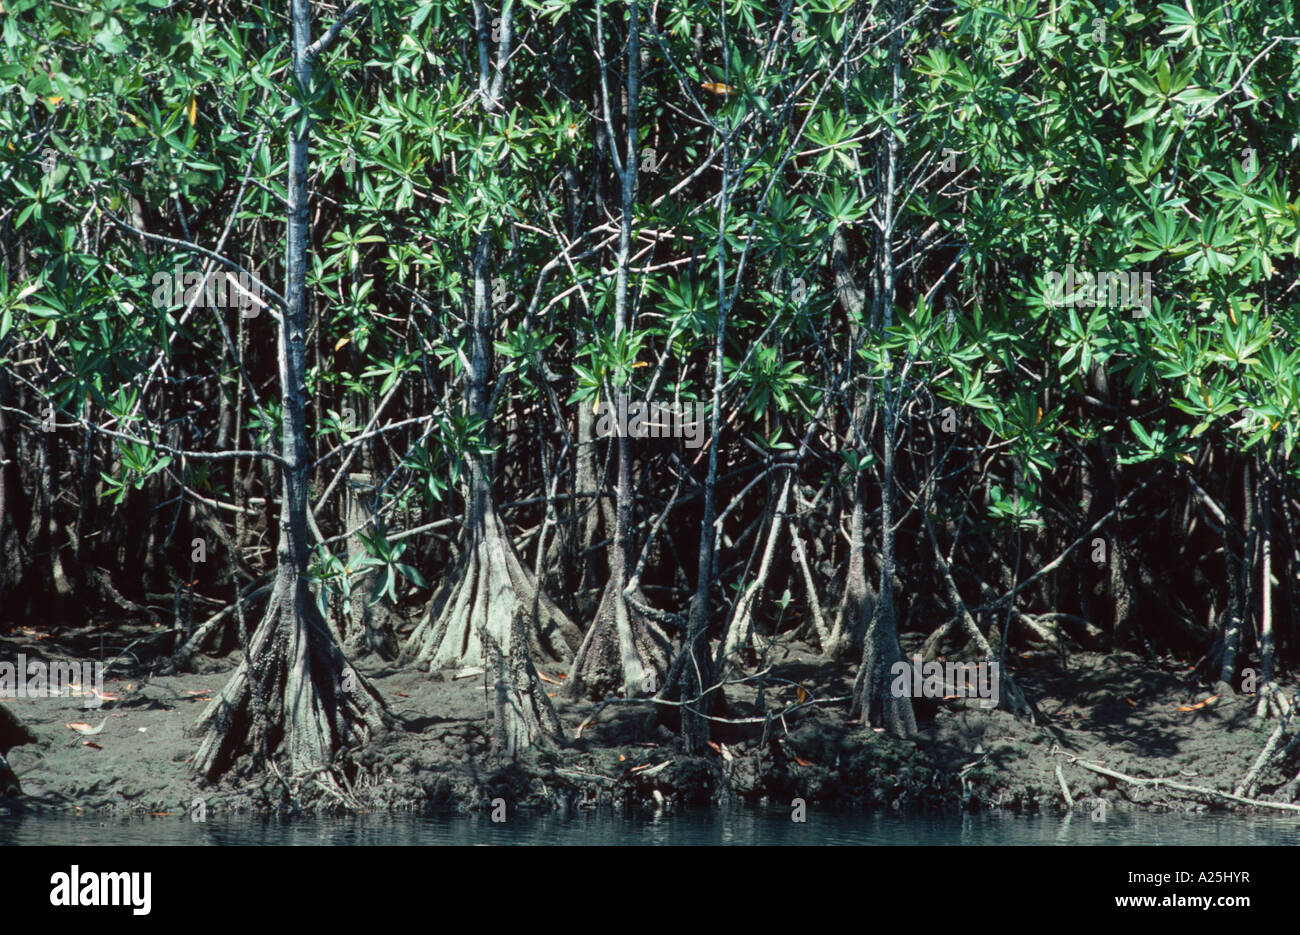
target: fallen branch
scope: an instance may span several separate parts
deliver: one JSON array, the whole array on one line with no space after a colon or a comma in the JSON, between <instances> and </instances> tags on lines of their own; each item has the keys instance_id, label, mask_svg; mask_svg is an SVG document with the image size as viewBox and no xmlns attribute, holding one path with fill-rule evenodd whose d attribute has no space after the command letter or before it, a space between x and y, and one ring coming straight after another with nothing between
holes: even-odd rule
<instances>
[{"instance_id":1,"label":"fallen branch","mask_svg":"<svg viewBox=\"0 0 1300 935\"><path fill-rule=\"evenodd\" d=\"M1259 775L1265 767L1274 757L1278 745L1289 723L1292 711L1294 711L1294 703L1286 703L1284 695L1283 702L1286 706L1284 714L1245 776L1233 792L1237 795L1250 795L1253 791ZM1272 702L1272 683L1264 686L1264 697L1261 702L1267 704Z\"/></svg>"},{"instance_id":2,"label":"fallen branch","mask_svg":"<svg viewBox=\"0 0 1300 935\"><path fill-rule=\"evenodd\" d=\"M1062 789L1066 804L1069 809L1073 809L1075 804L1069 788L1064 777L1060 764L1058 763L1055 769L1055 773Z\"/></svg>"},{"instance_id":3,"label":"fallen branch","mask_svg":"<svg viewBox=\"0 0 1300 935\"><path fill-rule=\"evenodd\" d=\"M607 785L616 785L617 781L609 777L597 774L572 770L556 769L554 774L572 779L583 781L595 780L603 783Z\"/></svg>"},{"instance_id":4,"label":"fallen branch","mask_svg":"<svg viewBox=\"0 0 1300 935\"><path fill-rule=\"evenodd\" d=\"M241 604L247 604L253 602L270 592L270 584L256 588L239 598L237 603L231 603L211 616L199 626L187 641L171 655L171 665L177 669L187 666L202 644L214 629Z\"/></svg>"},{"instance_id":5,"label":"fallen branch","mask_svg":"<svg viewBox=\"0 0 1300 935\"><path fill-rule=\"evenodd\" d=\"M1300 812L1300 805L1285 803L1270 802L1185 783L1166 778L1155 777L1151 778L1133 777L1071 756L1070 761L1090 771L1122 781L1141 786L1162 786L1173 790L1211 797L1216 797L1239 803L1261 808L1269 808L1296 812Z\"/></svg>"}]
</instances>

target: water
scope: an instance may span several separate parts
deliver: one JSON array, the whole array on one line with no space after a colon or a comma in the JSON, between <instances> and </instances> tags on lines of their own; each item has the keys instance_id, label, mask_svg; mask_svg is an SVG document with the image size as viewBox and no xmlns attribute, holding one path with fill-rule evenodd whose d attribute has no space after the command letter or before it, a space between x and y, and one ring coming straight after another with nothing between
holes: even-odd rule
<instances>
[{"instance_id":1,"label":"water","mask_svg":"<svg viewBox=\"0 0 1300 935\"><path fill-rule=\"evenodd\" d=\"M1087 813L1067 816L996 813L940 817L900 817L892 814L832 813L809 808L806 824L792 823L788 811L700 810L656 818L630 819L603 812L574 815L513 816L504 823L492 823L487 816L362 816L332 819L210 818L204 823L177 816L107 819L97 816L0 816L0 845L466 845L491 844L628 845L892 845L1300 845L1300 819L1273 817L1237 817L1210 814L1124 814L1110 810L1104 822L1093 822Z\"/></svg>"}]
</instances>

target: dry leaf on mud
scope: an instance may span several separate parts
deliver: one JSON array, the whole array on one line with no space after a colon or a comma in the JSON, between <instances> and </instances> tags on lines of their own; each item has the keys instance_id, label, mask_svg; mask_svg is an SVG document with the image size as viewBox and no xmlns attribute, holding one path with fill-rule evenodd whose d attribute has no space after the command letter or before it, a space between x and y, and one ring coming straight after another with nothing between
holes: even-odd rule
<instances>
[{"instance_id":1,"label":"dry leaf on mud","mask_svg":"<svg viewBox=\"0 0 1300 935\"><path fill-rule=\"evenodd\" d=\"M633 767L628 771L628 774L640 773L644 773L643 777L657 774L669 765L670 760L667 760L655 765L646 764L641 766Z\"/></svg>"},{"instance_id":2,"label":"dry leaf on mud","mask_svg":"<svg viewBox=\"0 0 1300 935\"><path fill-rule=\"evenodd\" d=\"M1217 701L1218 696L1214 695L1198 703L1191 705L1179 706L1176 712L1192 712L1203 709Z\"/></svg>"},{"instance_id":3,"label":"dry leaf on mud","mask_svg":"<svg viewBox=\"0 0 1300 935\"><path fill-rule=\"evenodd\" d=\"M105 718L98 727L92 727L89 723L77 722L68 723L64 726L84 735L96 735L103 731L109 718Z\"/></svg>"}]
</instances>

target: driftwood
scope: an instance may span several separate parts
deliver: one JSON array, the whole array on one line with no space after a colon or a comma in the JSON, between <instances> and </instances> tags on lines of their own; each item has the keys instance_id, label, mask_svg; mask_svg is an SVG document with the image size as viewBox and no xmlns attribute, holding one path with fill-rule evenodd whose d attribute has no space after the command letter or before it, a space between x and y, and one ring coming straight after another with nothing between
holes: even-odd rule
<instances>
[{"instance_id":1,"label":"driftwood","mask_svg":"<svg viewBox=\"0 0 1300 935\"><path fill-rule=\"evenodd\" d=\"M1210 797L1215 797L1255 807L1300 812L1300 805L1267 801L1185 783L1173 779L1156 777L1148 778L1130 776L1086 761L1071 757L1071 762L1093 772L1128 783L1143 786L1159 786L1170 789Z\"/></svg>"}]
</instances>

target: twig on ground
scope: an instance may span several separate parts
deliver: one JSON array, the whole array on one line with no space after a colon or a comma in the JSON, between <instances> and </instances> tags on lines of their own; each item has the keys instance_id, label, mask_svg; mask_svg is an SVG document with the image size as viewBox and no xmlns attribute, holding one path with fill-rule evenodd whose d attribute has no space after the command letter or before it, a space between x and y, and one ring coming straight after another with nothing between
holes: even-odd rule
<instances>
[{"instance_id":1,"label":"twig on ground","mask_svg":"<svg viewBox=\"0 0 1300 935\"><path fill-rule=\"evenodd\" d=\"M1141 786L1162 786L1173 790L1211 797L1216 797L1260 808L1268 808L1296 812L1300 812L1300 805L1265 801L1209 788L1189 784L1166 778L1156 777L1147 778L1130 776L1071 756L1070 761L1090 771L1122 781Z\"/></svg>"}]
</instances>

